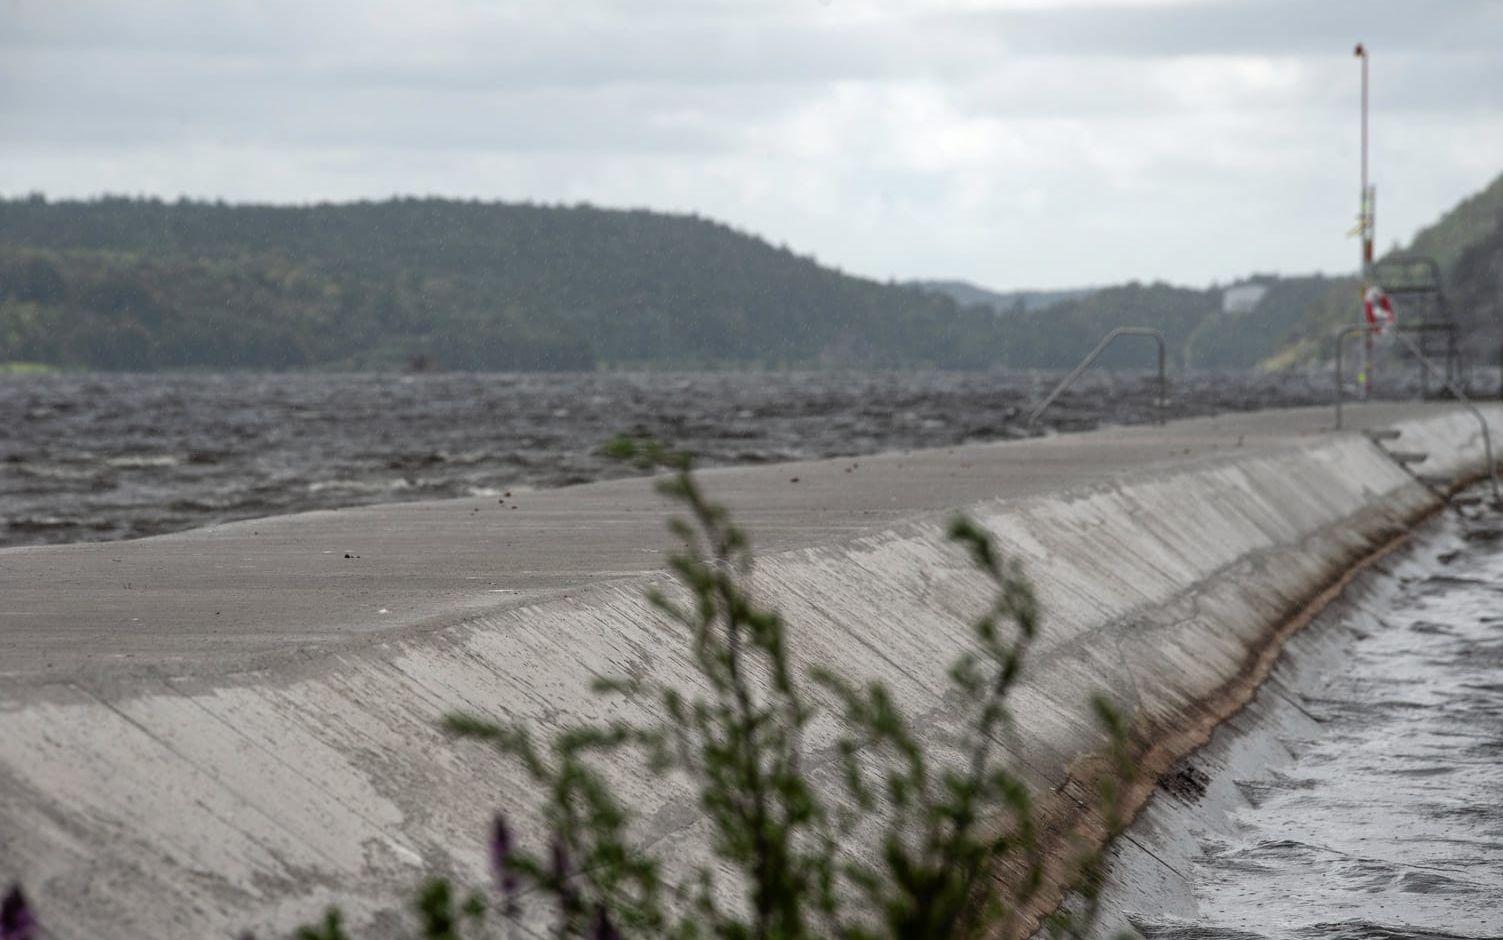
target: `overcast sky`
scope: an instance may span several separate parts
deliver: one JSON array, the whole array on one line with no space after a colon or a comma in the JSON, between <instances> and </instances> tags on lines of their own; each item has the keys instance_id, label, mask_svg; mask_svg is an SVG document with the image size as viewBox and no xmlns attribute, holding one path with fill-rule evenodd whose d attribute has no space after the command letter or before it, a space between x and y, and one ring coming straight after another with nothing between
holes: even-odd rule
<instances>
[{"instance_id":1,"label":"overcast sky","mask_svg":"<svg viewBox=\"0 0 1503 940\"><path fill-rule=\"evenodd\" d=\"M1503 170L1503 0L1208 0L1053 2L1049 0L180 0L0 0L0 192L76 196L109 192L299 202L422 194L639 207L706 214L856 273L878 277L960 277L998 288L1092 284L1134 279L1203 283L1255 272L1353 269L1358 248L1345 235L1357 211L1358 69L1351 46L1362 38L1373 53L1374 159L1380 245L1402 239Z\"/></svg>"}]
</instances>

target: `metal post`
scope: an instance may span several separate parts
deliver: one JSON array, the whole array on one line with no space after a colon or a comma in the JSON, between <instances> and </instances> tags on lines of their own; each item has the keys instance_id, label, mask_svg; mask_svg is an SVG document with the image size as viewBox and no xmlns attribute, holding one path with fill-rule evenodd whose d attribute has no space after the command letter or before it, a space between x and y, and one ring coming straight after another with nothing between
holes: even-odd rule
<instances>
[{"instance_id":1,"label":"metal post","mask_svg":"<svg viewBox=\"0 0 1503 940\"><path fill-rule=\"evenodd\" d=\"M1343 412L1342 408L1344 395L1343 371L1343 359L1345 342L1346 338L1359 332L1371 332L1371 328L1365 325L1356 325L1343 328L1335 336L1335 429L1340 430L1343 425Z\"/></svg>"},{"instance_id":2,"label":"metal post","mask_svg":"<svg viewBox=\"0 0 1503 940\"><path fill-rule=\"evenodd\" d=\"M1361 209L1363 252L1362 257L1363 271L1371 260L1370 250L1369 227L1371 221L1368 217L1367 204L1369 189L1368 158L1368 115L1369 111L1368 70L1368 54L1363 44L1358 42L1353 53L1361 60L1361 155L1359 205Z\"/></svg>"},{"instance_id":3,"label":"metal post","mask_svg":"<svg viewBox=\"0 0 1503 940\"><path fill-rule=\"evenodd\" d=\"M1157 423L1163 425L1167 419L1166 414L1168 397L1167 390L1166 367L1166 344L1163 336L1160 334L1155 337L1157 344L1158 390L1157 415Z\"/></svg>"},{"instance_id":4,"label":"metal post","mask_svg":"<svg viewBox=\"0 0 1503 940\"><path fill-rule=\"evenodd\" d=\"M1453 383L1460 377L1457 373L1461 373L1459 357L1459 349L1456 337L1456 327L1454 323L1447 323L1446 338L1446 379L1448 384ZM1466 380L1467 392L1470 393L1470 382Z\"/></svg>"},{"instance_id":5,"label":"metal post","mask_svg":"<svg viewBox=\"0 0 1503 940\"><path fill-rule=\"evenodd\" d=\"M1455 384L1448 381L1449 390L1463 406L1467 408L1478 421L1481 429L1488 472L1490 478L1494 504L1503 504L1503 489L1500 485L1497 466L1494 456L1489 427L1485 416ZM1396 337L1406 345L1417 358L1425 362L1424 354L1409 337L1395 330Z\"/></svg>"},{"instance_id":6,"label":"metal post","mask_svg":"<svg viewBox=\"0 0 1503 940\"><path fill-rule=\"evenodd\" d=\"M1359 267L1359 305L1365 308L1366 298L1373 259L1373 244L1375 221L1375 195L1369 182L1368 162L1369 146L1368 128L1369 102L1369 56L1363 44L1358 43L1353 52L1361 63L1361 149L1359 207L1360 260ZM1365 401L1369 396L1371 379L1375 366L1373 338L1370 333L1364 340L1364 352L1362 370L1359 377L1360 394Z\"/></svg>"},{"instance_id":7,"label":"metal post","mask_svg":"<svg viewBox=\"0 0 1503 940\"><path fill-rule=\"evenodd\" d=\"M1478 420L1482 435L1486 461L1495 505L1503 505L1503 488L1500 484L1497 465L1492 446L1489 426L1485 417L1463 392L1449 377L1445 385L1461 404ZM1359 331L1372 331L1365 325L1344 327L1336 334L1335 365L1336 387L1335 404L1336 420L1335 427L1338 431L1342 428L1343 372L1343 350L1346 338ZM1423 366L1433 367L1418 346L1400 330L1395 329L1394 333L1399 340L1406 345Z\"/></svg>"}]
</instances>

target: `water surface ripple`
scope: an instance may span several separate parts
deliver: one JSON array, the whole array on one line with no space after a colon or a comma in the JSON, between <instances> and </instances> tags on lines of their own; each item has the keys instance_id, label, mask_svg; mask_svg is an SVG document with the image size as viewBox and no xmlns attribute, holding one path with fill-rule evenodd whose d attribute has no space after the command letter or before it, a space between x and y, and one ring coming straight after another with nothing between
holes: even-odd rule
<instances>
[{"instance_id":1,"label":"water surface ripple","mask_svg":"<svg viewBox=\"0 0 1503 940\"><path fill-rule=\"evenodd\" d=\"M1467 529L1468 538L1439 571L1407 583L1383 617L1384 628L1361 634L1347 663L1329 673L1322 689L1302 697L1302 705L1319 723L1313 737L1284 742L1297 755L1291 764L1254 780L1238 781L1247 805L1235 811L1231 833L1206 834L1189 877L1199 909L1195 922L1137 923L1149 940L1387 940L1391 938L1475 938L1503 936L1503 542L1495 522Z\"/></svg>"},{"instance_id":2,"label":"water surface ripple","mask_svg":"<svg viewBox=\"0 0 1503 940\"><path fill-rule=\"evenodd\" d=\"M598 445L620 432L644 432L697 453L708 466L841 456L1025 436L1025 412L1057 376L1049 374L917 372L862 372L333 375L301 374L0 376L0 546L138 537L236 519L368 503L504 493L509 488L568 485L634 472L597 454ZM1180 380L1172 416L1327 400L1329 386L1315 378L1252 376ZM1061 431L1152 419L1153 384L1142 376L1093 373L1051 410L1046 422Z\"/></svg>"}]
</instances>

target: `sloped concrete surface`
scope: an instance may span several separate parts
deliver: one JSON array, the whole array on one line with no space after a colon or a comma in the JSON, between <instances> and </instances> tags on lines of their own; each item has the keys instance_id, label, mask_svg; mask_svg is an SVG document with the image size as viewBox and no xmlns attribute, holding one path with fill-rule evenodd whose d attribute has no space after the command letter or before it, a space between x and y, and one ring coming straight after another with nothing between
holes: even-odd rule
<instances>
[{"instance_id":1,"label":"sloped concrete surface","mask_svg":"<svg viewBox=\"0 0 1503 940\"><path fill-rule=\"evenodd\" d=\"M1217 728L1207 744L1179 761L1110 855L1101 937L1142 929L1148 937L1317 936L1496 937L1503 928L1503 882L1496 878L1496 799L1503 768L1486 756L1496 752L1499 730L1490 696L1497 654L1494 592L1503 561L1490 537L1499 518L1491 511L1469 516L1447 513L1427 521L1413 541L1360 573L1308 627L1290 639L1269 678L1246 708Z\"/></svg>"},{"instance_id":2,"label":"sloped concrete surface","mask_svg":"<svg viewBox=\"0 0 1503 940\"><path fill-rule=\"evenodd\" d=\"M474 748L453 746L434 730L437 716L456 707L532 720L544 728L627 709L587 693L591 678L642 669L691 687L695 680L680 641L641 599L646 583L662 580L665 506L646 480L631 480L515 495L516 510L486 499L376 507L245 522L141 541L0 551L0 880L25 879L54 937L199 937L283 931L334 901L386 934L407 891L428 870L484 879L481 837L497 808L535 835L528 792L517 770ZM968 511L1029 565L1047 610L1045 632L1017 702L1022 728L1005 746L1038 787L1062 786L1075 759L1100 743L1084 705L1091 690L1106 690L1139 716L1172 728L1240 670L1279 622L1363 554L1436 507L1439 501L1358 430L1332 434L1326 408L1205 419L1016 443L706 472L707 488L732 506L759 546L758 586L790 619L797 660L839 664L855 677L880 676L937 740L958 719L960 704L943 698L945 668L967 644L967 621L988 599L986 586L942 536L953 512ZM1426 473L1462 474L1482 466L1476 422L1463 411L1444 405L1354 406L1350 427L1402 429L1402 449L1427 451ZM618 792L645 813L644 838L669 841L681 862L703 852L699 818L682 787L622 766ZM1503 409L1487 406L1497 436ZM816 749L832 729L813 729Z\"/></svg>"}]
</instances>

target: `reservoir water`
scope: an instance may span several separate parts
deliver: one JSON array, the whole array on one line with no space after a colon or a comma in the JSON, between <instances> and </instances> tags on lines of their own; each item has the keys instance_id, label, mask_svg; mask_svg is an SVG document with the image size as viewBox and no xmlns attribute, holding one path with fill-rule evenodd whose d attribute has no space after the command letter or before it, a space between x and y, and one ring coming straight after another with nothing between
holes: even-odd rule
<instances>
[{"instance_id":1,"label":"reservoir water","mask_svg":"<svg viewBox=\"0 0 1503 940\"><path fill-rule=\"evenodd\" d=\"M297 374L0 376L0 546L132 538L237 519L369 503L497 494L513 488L560 486L635 472L596 451L612 435L639 431L695 453L708 466L841 456L1026 436L1024 415L1057 377L1048 373L854 372L502 374ZM1170 416L1327 401L1328 379L1316 376L1204 376L1176 379ZM1063 431L1153 419L1155 385L1142 375L1089 374L1050 411L1045 425Z\"/></svg>"},{"instance_id":2,"label":"reservoir water","mask_svg":"<svg viewBox=\"0 0 1503 940\"><path fill-rule=\"evenodd\" d=\"M1321 663L1298 677L1277 674L1250 711L1264 713L1249 736L1269 738L1260 757L1237 760L1238 744L1218 740L1180 772L1190 778L1231 775L1234 785L1226 811L1192 809L1202 793L1180 786L1157 794L1134 837L1186 881L1190 895L1155 911L1152 900L1131 902L1130 922L1151 940L1478 938L1503 936L1503 528L1503 517L1480 516L1436 522L1407 560L1394 565L1385 590L1360 599L1337 623L1312 626L1316 636L1295 638ZM1174 859L1169 827L1187 829L1194 848Z\"/></svg>"}]
</instances>

